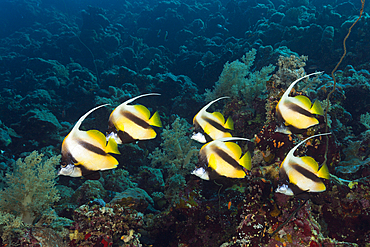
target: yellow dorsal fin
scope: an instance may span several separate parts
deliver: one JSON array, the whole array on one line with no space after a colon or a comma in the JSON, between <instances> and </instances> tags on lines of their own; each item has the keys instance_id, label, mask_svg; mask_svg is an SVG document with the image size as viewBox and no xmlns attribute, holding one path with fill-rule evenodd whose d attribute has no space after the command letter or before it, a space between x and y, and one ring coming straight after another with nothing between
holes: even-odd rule
<instances>
[{"instance_id":1,"label":"yellow dorsal fin","mask_svg":"<svg viewBox=\"0 0 370 247\"><path fill-rule=\"evenodd\" d=\"M105 147L106 143L106 139L105 135L101 132L97 130L89 130L85 132L90 136L88 137L90 137L97 141L102 146L100 147Z\"/></svg>"},{"instance_id":2,"label":"yellow dorsal fin","mask_svg":"<svg viewBox=\"0 0 370 247\"><path fill-rule=\"evenodd\" d=\"M225 122L224 116L219 112L213 112L212 115L222 124L226 123Z\"/></svg>"},{"instance_id":3,"label":"yellow dorsal fin","mask_svg":"<svg viewBox=\"0 0 370 247\"><path fill-rule=\"evenodd\" d=\"M316 100L313 105L310 112L313 114L324 115L324 112L319 101L317 100Z\"/></svg>"},{"instance_id":4,"label":"yellow dorsal fin","mask_svg":"<svg viewBox=\"0 0 370 247\"><path fill-rule=\"evenodd\" d=\"M310 110L312 105L312 104L309 98L305 96L301 95L296 96L294 98L300 102L307 110Z\"/></svg>"},{"instance_id":5,"label":"yellow dorsal fin","mask_svg":"<svg viewBox=\"0 0 370 247\"><path fill-rule=\"evenodd\" d=\"M136 110L142 114L144 114L142 115L146 118L143 120L149 120L150 116L150 112L145 106L141 105L134 105L135 110Z\"/></svg>"},{"instance_id":6,"label":"yellow dorsal fin","mask_svg":"<svg viewBox=\"0 0 370 247\"><path fill-rule=\"evenodd\" d=\"M109 138L108 142L107 143L105 151L108 153L120 154L120 152L119 152L117 143L113 138Z\"/></svg>"},{"instance_id":7,"label":"yellow dorsal fin","mask_svg":"<svg viewBox=\"0 0 370 247\"><path fill-rule=\"evenodd\" d=\"M326 164L324 164L320 169L317 174L318 177L328 179L330 178L330 176L328 168Z\"/></svg>"},{"instance_id":8,"label":"yellow dorsal fin","mask_svg":"<svg viewBox=\"0 0 370 247\"><path fill-rule=\"evenodd\" d=\"M234 130L234 123L231 117L229 116L225 124L225 128L232 130Z\"/></svg>"},{"instance_id":9,"label":"yellow dorsal fin","mask_svg":"<svg viewBox=\"0 0 370 247\"><path fill-rule=\"evenodd\" d=\"M160 118L159 113L156 111L151 118L150 118L148 123L150 123L148 124L154 126L158 127L162 127L162 124Z\"/></svg>"},{"instance_id":10,"label":"yellow dorsal fin","mask_svg":"<svg viewBox=\"0 0 370 247\"><path fill-rule=\"evenodd\" d=\"M225 142L226 147L233 153L237 160L241 157L242 152L240 146L235 143L231 142Z\"/></svg>"},{"instance_id":11,"label":"yellow dorsal fin","mask_svg":"<svg viewBox=\"0 0 370 247\"><path fill-rule=\"evenodd\" d=\"M314 170L315 173L317 171L319 167L318 168L318 164L312 157L308 156L302 156L304 157L300 157L300 158L303 162Z\"/></svg>"},{"instance_id":12,"label":"yellow dorsal fin","mask_svg":"<svg viewBox=\"0 0 370 247\"><path fill-rule=\"evenodd\" d=\"M239 164L248 170L251 170L251 155L249 151L247 151L241 159L240 158Z\"/></svg>"},{"instance_id":13,"label":"yellow dorsal fin","mask_svg":"<svg viewBox=\"0 0 370 247\"><path fill-rule=\"evenodd\" d=\"M210 154L208 161L208 167L209 167L216 171L217 169L217 160L215 154L211 153L213 154Z\"/></svg>"}]
</instances>

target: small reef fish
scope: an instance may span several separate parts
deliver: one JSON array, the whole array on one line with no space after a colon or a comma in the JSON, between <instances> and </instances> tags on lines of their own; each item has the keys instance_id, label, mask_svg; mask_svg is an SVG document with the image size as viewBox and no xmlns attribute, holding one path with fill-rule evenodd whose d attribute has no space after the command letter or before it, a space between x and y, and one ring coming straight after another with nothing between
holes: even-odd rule
<instances>
[{"instance_id":1,"label":"small reef fish","mask_svg":"<svg viewBox=\"0 0 370 247\"><path fill-rule=\"evenodd\" d=\"M208 141L214 140L222 138L231 137L231 134L227 130L233 130L234 124L230 116L225 123L224 117L221 113L217 112L210 113L206 111L212 104L222 99L228 98L230 97L221 97L217 99L212 101L205 106L197 113L193 119L194 133L191 139L195 140L201 143L205 143Z\"/></svg>"},{"instance_id":2,"label":"small reef fish","mask_svg":"<svg viewBox=\"0 0 370 247\"><path fill-rule=\"evenodd\" d=\"M104 134L97 130L81 131L79 128L86 117L94 111L109 104L105 104L93 108L80 118L71 131L63 140L61 154L62 152L61 168L57 175L62 175L74 177L79 177L83 176L88 179L99 179L101 174L97 171L103 170L112 169L117 168L118 162L112 155L108 153L119 154L117 144L113 139L109 139L108 143Z\"/></svg>"},{"instance_id":3,"label":"small reef fish","mask_svg":"<svg viewBox=\"0 0 370 247\"><path fill-rule=\"evenodd\" d=\"M326 190L325 186L321 179L322 178L329 179L330 175L328 169L325 163L319 170L318 164L311 156L298 157L294 156L294 152L296 151L298 147L310 139L320 136L324 135L328 135L332 133L325 133L311 136L302 141L290 150L286 157L283 161L280 166L279 179L284 184L276 189L276 192L291 196L301 194L305 192L321 192ZM289 181L288 185L285 183Z\"/></svg>"},{"instance_id":4,"label":"small reef fish","mask_svg":"<svg viewBox=\"0 0 370 247\"><path fill-rule=\"evenodd\" d=\"M319 102L315 101L313 105L308 97L301 95L293 97L289 96L290 92L297 82L312 75L319 74L323 72L316 72L302 77L293 82L286 91L278 103L276 107L276 111L279 122L285 122L274 131L286 134L290 134L293 132L298 132L301 130L306 129L319 123L319 122L314 116L315 114L322 115L324 114L323 110Z\"/></svg>"},{"instance_id":5,"label":"small reef fish","mask_svg":"<svg viewBox=\"0 0 370 247\"><path fill-rule=\"evenodd\" d=\"M150 118L150 112L145 106L141 105L127 105L135 100L142 97L154 95L161 95L157 93L150 93L137 96L124 102L113 110L109 118L107 136L107 140L113 137L118 144L134 142L140 140L146 140L155 138L157 134L151 126L162 127L161 121L158 112L155 112Z\"/></svg>"},{"instance_id":6,"label":"small reef fish","mask_svg":"<svg viewBox=\"0 0 370 247\"><path fill-rule=\"evenodd\" d=\"M236 137L229 137L227 138L223 138L209 142L202 147L199 153L198 161L199 167L194 170L192 174L197 176L205 180L212 180L218 177L223 176L231 178L244 178L246 175L244 168L250 171L251 167L251 156L249 152L245 153L242 158L242 152L240 146L235 143L231 142L232 141L243 140L250 141L249 139Z\"/></svg>"}]
</instances>

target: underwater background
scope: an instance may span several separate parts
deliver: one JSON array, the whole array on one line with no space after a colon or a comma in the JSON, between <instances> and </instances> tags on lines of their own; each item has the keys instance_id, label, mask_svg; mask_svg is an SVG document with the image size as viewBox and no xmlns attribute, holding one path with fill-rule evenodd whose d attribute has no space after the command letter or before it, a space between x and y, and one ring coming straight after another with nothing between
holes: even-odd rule
<instances>
[{"instance_id":1,"label":"underwater background","mask_svg":"<svg viewBox=\"0 0 370 247\"><path fill-rule=\"evenodd\" d=\"M149 1L101 0L0 0L0 7L0 224L1 246L242 246L370 246L370 46L370 27L369 4L362 0L218 0ZM137 99L134 103L146 105L151 113L158 111L163 127L154 127L157 135L154 139L119 145L120 155L113 155L119 162L118 168L101 171L101 179L93 180L79 177L59 176L62 142L82 115L98 105L111 104L92 113L82 124L81 130L96 129L106 134L110 112L124 101L145 93L158 93L162 95ZM218 111L234 122L233 136L248 138L251 142L239 142L243 152L249 151L252 155L252 167L245 178L235 179L224 177L208 181L191 174L198 164L198 154L202 145L191 139L193 118L205 104L222 96L231 97L213 104L209 111ZM306 204L301 198L275 192L279 182L279 167L290 150L300 141L316 133L333 133L305 143L296 152L297 156L311 156L321 165L327 164L331 178L323 180L327 190L311 194ZM316 70L324 73L297 83L291 95L305 95L313 102L318 99L326 114L316 117L320 123L297 134L283 134L275 131L278 124L276 106L285 91L293 81Z\"/></svg>"}]
</instances>

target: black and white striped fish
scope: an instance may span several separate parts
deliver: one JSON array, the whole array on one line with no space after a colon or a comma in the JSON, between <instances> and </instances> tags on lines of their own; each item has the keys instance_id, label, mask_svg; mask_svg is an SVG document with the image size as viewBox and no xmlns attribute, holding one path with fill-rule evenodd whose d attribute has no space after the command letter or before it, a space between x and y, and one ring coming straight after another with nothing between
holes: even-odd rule
<instances>
[{"instance_id":1,"label":"black and white striped fish","mask_svg":"<svg viewBox=\"0 0 370 247\"><path fill-rule=\"evenodd\" d=\"M293 130L293 132L298 132L303 129L306 129L319 123L319 121L315 118L314 114L320 115L324 114L323 110L319 102L315 101L313 105L308 97L302 95L291 97L289 95L296 83L303 79L315 74L319 74L322 72L316 72L302 77L293 82L286 91L281 98L276 107L276 111L277 117L280 122L285 122L280 126L278 127L276 131L286 134L291 134Z\"/></svg>"},{"instance_id":2,"label":"black and white striped fish","mask_svg":"<svg viewBox=\"0 0 370 247\"><path fill-rule=\"evenodd\" d=\"M108 140L111 136L115 139L118 144L134 142L138 140L146 140L155 138L157 134L151 126L162 127L161 121L158 112L155 112L150 118L150 112L145 106L141 105L127 105L135 100L142 97L153 95L161 95L157 93L150 93L148 94L143 94L128 100L123 103L114 109L109 118L107 136Z\"/></svg>"},{"instance_id":3,"label":"black and white striped fish","mask_svg":"<svg viewBox=\"0 0 370 247\"><path fill-rule=\"evenodd\" d=\"M223 176L231 178L244 178L246 175L244 169L251 170L251 156L249 152L245 153L242 157L242 152L240 146L235 143L231 142L232 141L245 140L249 141L249 139L242 138L236 137L231 137L227 138L223 138L209 142L202 147L199 153L199 157L198 162L199 167L191 173L205 180L212 180L218 177Z\"/></svg>"},{"instance_id":4,"label":"black and white striped fish","mask_svg":"<svg viewBox=\"0 0 370 247\"><path fill-rule=\"evenodd\" d=\"M193 139L201 143L205 143L208 141L214 140L222 138L231 137L231 135L228 131L233 129L233 120L229 117L225 123L224 117L221 113L217 112L210 113L206 111L211 105L219 100L230 97L221 97L209 103L205 106L197 113L193 119L194 132L192 138Z\"/></svg>"},{"instance_id":5,"label":"black and white striped fish","mask_svg":"<svg viewBox=\"0 0 370 247\"><path fill-rule=\"evenodd\" d=\"M279 176L279 180L284 184L277 188L276 192L282 193L288 195L296 195L300 194L304 192L321 192L326 190L325 184L323 182L321 178L329 179L330 174L329 173L328 168L325 163L319 170L319 165L312 157L308 156L300 157L294 156L294 152L298 149L297 148L308 140L320 136L327 135L331 133L320 134L314 135L302 141L291 149L283 161L280 166Z\"/></svg>"},{"instance_id":6,"label":"black and white striped fish","mask_svg":"<svg viewBox=\"0 0 370 247\"><path fill-rule=\"evenodd\" d=\"M113 169L117 167L118 161L111 155L109 153L119 154L117 144L113 139L109 139L108 143L104 134L97 130L81 131L79 128L86 117L95 110L108 105L106 104L94 108L81 117L70 132L63 140L61 154L62 152L61 169L58 174L73 177L79 177L83 176L92 179L97 179L101 176L98 171L102 170Z\"/></svg>"}]
</instances>

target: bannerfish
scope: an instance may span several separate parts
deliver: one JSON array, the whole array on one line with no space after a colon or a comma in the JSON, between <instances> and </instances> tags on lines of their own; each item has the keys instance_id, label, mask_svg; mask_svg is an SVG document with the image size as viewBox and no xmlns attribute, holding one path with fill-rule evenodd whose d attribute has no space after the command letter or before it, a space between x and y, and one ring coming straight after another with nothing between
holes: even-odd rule
<instances>
[{"instance_id":1,"label":"bannerfish","mask_svg":"<svg viewBox=\"0 0 370 247\"><path fill-rule=\"evenodd\" d=\"M69 134L63 139L61 154L62 152L61 168L57 175L62 175L74 177L79 177L83 176L89 179L99 179L101 174L97 171L104 170L113 169L117 167L118 161L111 155L108 153L119 154L117 144L114 139L109 139L108 143L104 134L97 130L81 131L79 128L82 123L87 116L94 111L109 104L105 104L96 107L89 111L79 119Z\"/></svg>"},{"instance_id":2,"label":"bannerfish","mask_svg":"<svg viewBox=\"0 0 370 247\"><path fill-rule=\"evenodd\" d=\"M297 82L312 75L319 74L323 72L316 72L302 77L293 82L286 91L278 103L276 107L276 111L279 122L284 122L284 124L276 129L276 132L280 132L286 134L290 134L293 132L298 132L301 130L306 129L319 123L319 122L314 116L315 114L320 115L324 114L323 110L319 102L315 101L313 105L308 97L301 95L293 97L289 96L290 92Z\"/></svg>"},{"instance_id":3,"label":"bannerfish","mask_svg":"<svg viewBox=\"0 0 370 247\"><path fill-rule=\"evenodd\" d=\"M244 178L246 175L244 168L250 171L251 167L251 156L249 152L246 152L242 157L242 152L240 146L230 141L245 140L249 141L249 139L236 137L229 137L212 141L204 145L200 150L198 158L198 167L191 173L205 180L212 180L221 176L232 178Z\"/></svg>"},{"instance_id":4,"label":"bannerfish","mask_svg":"<svg viewBox=\"0 0 370 247\"><path fill-rule=\"evenodd\" d=\"M155 112L150 118L150 112L145 106L141 105L127 105L130 103L139 98L147 96L156 95L161 95L157 93L150 93L137 96L124 102L113 110L109 118L107 135L107 139L114 138L118 144L134 142L140 140L146 140L155 138L157 134L151 126L162 127L161 121L158 112Z\"/></svg>"},{"instance_id":5,"label":"bannerfish","mask_svg":"<svg viewBox=\"0 0 370 247\"><path fill-rule=\"evenodd\" d=\"M206 143L207 141L216 140L221 138L232 137L228 130L233 130L234 124L230 116L225 123L224 116L220 112L216 112L210 113L206 111L211 105L219 100L224 99L230 97L221 97L217 99L212 101L205 106L197 113L193 119L194 132L191 138L201 143Z\"/></svg>"},{"instance_id":6,"label":"bannerfish","mask_svg":"<svg viewBox=\"0 0 370 247\"><path fill-rule=\"evenodd\" d=\"M319 136L332 134L330 133L320 134L314 135L302 141L290 150L286 157L281 164L279 174L279 180L284 184L276 189L276 192L288 195L298 195L305 192L321 192L327 190L321 178L328 179L330 175L328 169L325 163L319 170L319 165L312 157L308 156L300 157L294 156L294 152L298 149L297 148L308 140ZM288 182L289 180L289 184L285 184Z\"/></svg>"}]
</instances>

